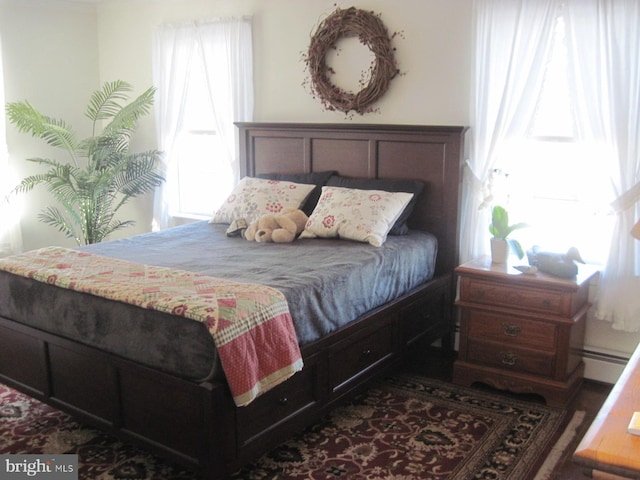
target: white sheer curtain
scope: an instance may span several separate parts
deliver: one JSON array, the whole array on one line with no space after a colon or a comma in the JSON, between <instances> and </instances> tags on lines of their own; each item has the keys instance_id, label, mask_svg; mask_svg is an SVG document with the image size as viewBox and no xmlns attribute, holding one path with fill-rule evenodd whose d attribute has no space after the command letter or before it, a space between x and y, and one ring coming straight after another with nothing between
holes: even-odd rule
<instances>
[{"instance_id":1,"label":"white sheer curtain","mask_svg":"<svg viewBox=\"0 0 640 480\"><path fill-rule=\"evenodd\" d=\"M176 198L176 172L175 157L172 153L183 118L185 103L185 94L191 69L196 55L200 55L206 69L210 98L202 101L211 101L215 112L216 131L223 139L228 151L228 161L238 177L239 167L237 132L234 121L251 121L253 110L252 58L252 42L250 17L223 19L179 25L167 25L159 27L154 34L153 65L154 83L157 89L155 110L159 148L165 153L165 170L166 182L157 190L154 211L154 229L165 228L172 225L169 211L172 200Z\"/></svg>"},{"instance_id":2,"label":"white sheer curtain","mask_svg":"<svg viewBox=\"0 0 640 480\"><path fill-rule=\"evenodd\" d=\"M501 148L509 138L523 136L533 115L544 77L545 65L548 60L558 5L557 0L476 0L474 4L475 32L474 99L470 155L464 173L461 227L461 260L466 261L488 252L490 211L479 207L490 203L492 172L508 159L501 157Z\"/></svg>"},{"instance_id":3,"label":"white sheer curtain","mask_svg":"<svg viewBox=\"0 0 640 480\"><path fill-rule=\"evenodd\" d=\"M198 31L202 47L202 53L215 112L216 130L222 137L227 150L229 160L233 169L235 182L239 181L239 154L238 129L233 125L233 121L247 121L252 119L253 110L252 49L251 27L248 18L238 21L224 21L200 26Z\"/></svg>"},{"instance_id":4,"label":"white sheer curtain","mask_svg":"<svg viewBox=\"0 0 640 480\"><path fill-rule=\"evenodd\" d=\"M6 124L4 110L5 101L4 90L4 77L2 57L2 44L0 39L0 106L2 106L2 112L0 115L0 256L4 256L20 252L22 248L22 243L19 225L19 210L14 203L11 207L5 200L7 193L17 184L17 180L10 170L6 140Z\"/></svg>"},{"instance_id":5,"label":"white sheer curtain","mask_svg":"<svg viewBox=\"0 0 640 480\"><path fill-rule=\"evenodd\" d=\"M169 26L162 26L155 32L153 54L153 73L154 83L157 88L155 106L155 112L157 136L160 150L164 152L164 170L166 182L156 190L153 227L157 229L165 228L171 224L169 211L171 203L177 193L177 184L171 180L176 177L176 170L175 159L171 154L182 119L184 99L194 52L195 25L184 25L179 27Z\"/></svg>"},{"instance_id":6,"label":"white sheer curtain","mask_svg":"<svg viewBox=\"0 0 640 480\"><path fill-rule=\"evenodd\" d=\"M599 290L596 312L597 317L611 322L614 329L629 331L640 331L640 243L628 233L640 216L640 4L637 0L566 0L565 18L566 22L577 125L579 135L603 152L603 160L611 163L611 182L615 197L612 204L616 217L616 224L607 262Z\"/></svg>"}]
</instances>

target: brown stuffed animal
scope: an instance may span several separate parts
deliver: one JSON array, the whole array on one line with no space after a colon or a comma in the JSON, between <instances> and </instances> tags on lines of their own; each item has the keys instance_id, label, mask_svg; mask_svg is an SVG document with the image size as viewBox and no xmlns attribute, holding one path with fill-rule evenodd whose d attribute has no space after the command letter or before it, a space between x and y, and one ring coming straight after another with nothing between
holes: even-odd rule
<instances>
[{"instance_id":1,"label":"brown stuffed animal","mask_svg":"<svg viewBox=\"0 0 640 480\"><path fill-rule=\"evenodd\" d=\"M307 215L301 210L297 209L288 209L278 214L265 214L250 224L244 234L246 239L250 241L282 243L292 242L304 229L308 219Z\"/></svg>"}]
</instances>

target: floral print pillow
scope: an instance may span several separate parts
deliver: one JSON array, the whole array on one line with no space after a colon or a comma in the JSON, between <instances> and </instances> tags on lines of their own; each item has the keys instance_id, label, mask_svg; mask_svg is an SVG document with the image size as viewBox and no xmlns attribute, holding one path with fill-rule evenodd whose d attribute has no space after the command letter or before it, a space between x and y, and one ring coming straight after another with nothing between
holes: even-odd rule
<instances>
[{"instance_id":1,"label":"floral print pillow","mask_svg":"<svg viewBox=\"0 0 640 480\"><path fill-rule=\"evenodd\" d=\"M285 181L271 180L248 177L244 177L238 184L223 204L214 214L209 223L226 223L230 224L239 219L244 219L249 224L264 214L273 213L279 213L288 208L296 209L301 208L307 197L316 186Z\"/></svg>"},{"instance_id":2,"label":"floral print pillow","mask_svg":"<svg viewBox=\"0 0 640 480\"><path fill-rule=\"evenodd\" d=\"M364 190L325 186L319 201L308 221L305 229L299 238L332 238L336 237L368 243L375 246L381 246L385 241L390 230L413 196L413 193L397 192L389 192L378 190Z\"/></svg>"}]
</instances>

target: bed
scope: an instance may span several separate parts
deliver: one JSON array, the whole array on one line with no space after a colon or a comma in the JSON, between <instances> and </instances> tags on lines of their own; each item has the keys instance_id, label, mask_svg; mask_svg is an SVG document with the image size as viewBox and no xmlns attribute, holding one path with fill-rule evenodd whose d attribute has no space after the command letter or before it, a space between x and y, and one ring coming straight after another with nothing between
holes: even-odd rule
<instances>
[{"instance_id":1,"label":"bed","mask_svg":"<svg viewBox=\"0 0 640 480\"><path fill-rule=\"evenodd\" d=\"M453 327L452 314L453 272L458 260L458 215L464 127L418 126L242 123L238 125L242 177L274 179L323 178L316 186L332 184L335 188L377 186L375 182L417 181L424 186L401 235L389 235L380 247L343 239L305 238L290 244L259 244L225 235L229 225L204 222L83 248L82 254L108 257L118 262L139 262L163 272L179 269L189 275L209 275L235 282L256 282L281 294L286 300L300 357L291 371L245 402L239 403L220 350L200 325L165 311L157 312L0 272L0 381L124 439L193 469L208 479L221 479L323 416L334 405L365 386L374 377L398 365L412 349L420 349L440 339L444 351L452 349ZM151 330L149 322L165 324L165 329ZM126 331L125 339L116 333Z\"/></svg>"}]
</instances>

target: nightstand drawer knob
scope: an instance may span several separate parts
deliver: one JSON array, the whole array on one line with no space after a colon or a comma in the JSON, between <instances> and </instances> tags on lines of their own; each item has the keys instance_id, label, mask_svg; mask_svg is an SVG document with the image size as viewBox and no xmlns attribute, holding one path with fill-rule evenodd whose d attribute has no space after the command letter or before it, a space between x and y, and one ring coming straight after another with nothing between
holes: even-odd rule
<instances>
[{"instance_id":1,"label":"nightstand drawer knob","mask_svg":"<svg viewBox=\"0 0 640 480\"><path fill-rule=\"evenodd\" d=\"M551 301L548 299L544 299L542 303L544 307L550 307L551 305Z\"/></svg>"},{"instance_id":2,"label":"nightstand drawer knob","mask_svg":"<svg viewBox=\"0 0 640 480\"><path fill-rule=\"evenodd\" d=\"M503 327L503 331L505 335L514 337L519 335L521 332L521 327L517 325L511 324L503 324L502 327Z\"/></svg>"},{"instance_id":3,"label":"nightstand drawer knob","mask_svg":"<svg viewBox=\"0 0 640 480\"><path fill-rule=\"evenodd\" d=\"M514 354L510 352L500 352L500 357L503 364L511 366L515 366L517 361L517 356Z\"/></svg>"}]
</instances>

